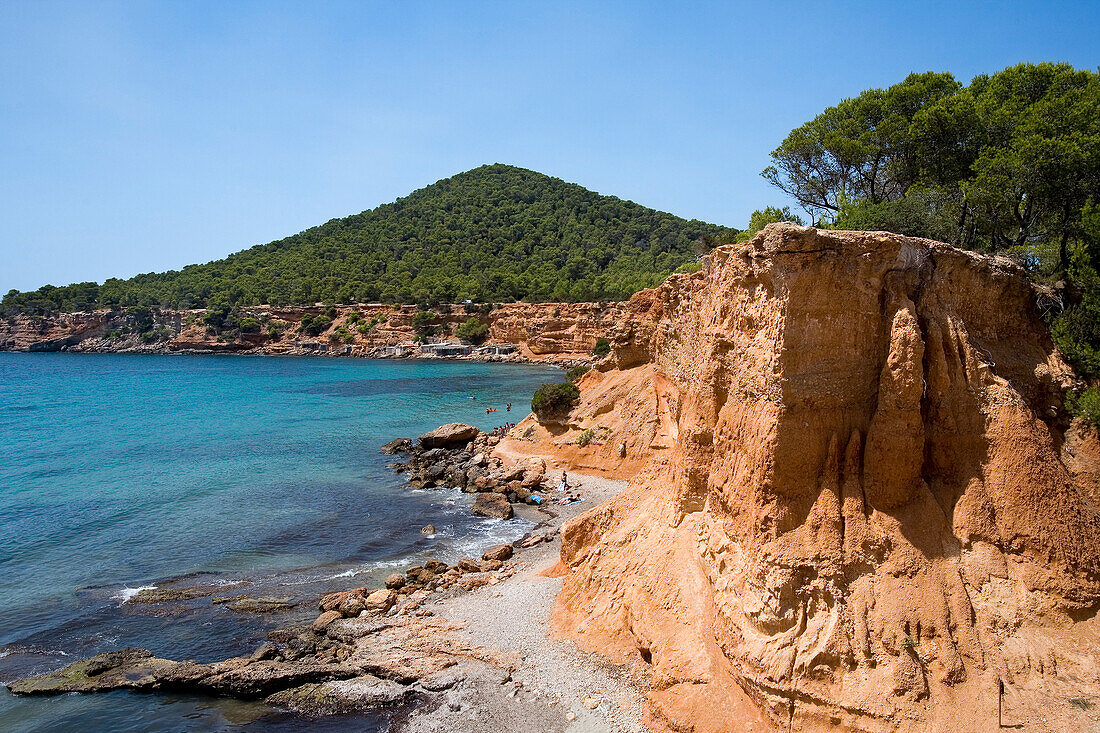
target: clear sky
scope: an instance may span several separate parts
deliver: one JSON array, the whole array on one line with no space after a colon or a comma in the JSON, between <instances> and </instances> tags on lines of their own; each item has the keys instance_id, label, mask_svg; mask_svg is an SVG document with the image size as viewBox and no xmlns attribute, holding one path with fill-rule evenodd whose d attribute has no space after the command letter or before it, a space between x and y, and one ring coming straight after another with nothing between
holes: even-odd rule
<instances>
[{"instance_id":1,"label":"clear sky","mask_svg":"<svg viewBox=\"0 0 1100 733\"><path fill-rule=\"evenodd\" d=\"M784 134L843 98L900 81L909 71L950 71L962 80L1024 61L1063 61L1094 70L1100 62L1100 2L769 2L765 3L435 2L137 2L59 3L5 0L0 12L0 292L168 269L205 261L388 201L446 176L486 163L500 162L523 166L682 216L742 227L753 209L787 201L758 175Z\"/></svg>"}]
</instances>

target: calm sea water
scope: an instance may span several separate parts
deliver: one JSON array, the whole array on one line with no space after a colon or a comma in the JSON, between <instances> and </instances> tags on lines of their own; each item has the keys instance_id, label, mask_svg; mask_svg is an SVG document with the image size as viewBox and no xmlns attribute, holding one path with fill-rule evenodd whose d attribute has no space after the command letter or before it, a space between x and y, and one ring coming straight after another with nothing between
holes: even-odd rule
<instances>
[{"instance_id":1,"label":"calm sea water","mask_svg":"<svg viewBox=\"0 0 1100 733\"><path fill-rule=\"evenodd\" d=\"M314 616L319 593L378 582L386 574L432 556L451 561L498 541L520 537L530 524L477 519L468 513L471 498L455 491L413 491L388 468L378 446L395 437L414 436L445 422L463 421L489 430L507 418L519 421L537 384L560 379L558 370L545 367L441 361L414 362L231 356L151 356L0 353L0 682L56 668L76 658L124 646L146 647L161 656L209 661L253 650L273 627ZM297 730L305 722L254 703L122 693L42 699L17 698L0 690L0 730ZM289 598L302 604L293 612L275 617L237 614L206 599L157 607L123 603L136 588L172 585L225 585L225 595L245 593ZM384 730L384 715L309 722L311 730ZM438 527L435 537L424 537L419 529L430 522Z\"/></svg>"}]
</instances>

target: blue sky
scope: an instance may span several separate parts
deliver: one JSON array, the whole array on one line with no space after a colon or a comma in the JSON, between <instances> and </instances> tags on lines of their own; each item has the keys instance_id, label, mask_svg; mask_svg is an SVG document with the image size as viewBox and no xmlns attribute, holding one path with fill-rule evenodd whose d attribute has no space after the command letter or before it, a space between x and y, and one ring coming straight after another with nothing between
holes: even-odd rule
<instances>
[{"instance_id":1,"label":"blue sky","mask_svg":"<svg viewBox=\"0 0 1100 733\"><path fill-rule=\"evenodd\" d=\"M0 292L168 269L205 261L388 201L451 174L493 161L523 166L682 216L742 227L753 209L785 200L758 175L786 132L843 98L896 82L912 71L950 71L962 80L1024 61L1063 61L1094 70L1100 62L1100 2L970 2L571 3L353 2L189 2L57 3L10 0L0 8Z\"/></svg>"}]
</instances>

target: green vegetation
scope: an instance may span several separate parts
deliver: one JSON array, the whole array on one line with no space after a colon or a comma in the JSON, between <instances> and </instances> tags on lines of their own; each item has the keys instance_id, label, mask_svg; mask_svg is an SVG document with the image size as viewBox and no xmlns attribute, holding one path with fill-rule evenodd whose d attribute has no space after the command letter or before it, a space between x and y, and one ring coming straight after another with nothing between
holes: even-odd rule
<instances>
[{"instance_id":1,"label":"green vegetation","mask_svg":"<svg viewBox=\"0 0 1100 733\"><path fill-rule=\"evenodd\" d=\"M1070 413L1087 421L1100 428L1100 387L1091 387L1079 393L1075 391L1068 392L1066 396L1066 408Z\"/></svg>"},{"instance_id":2,"label":"green vegetation","mask_svg":"<svg viewBox=\"0 0 1100 733\"><path fill-rule=\"evenodd\" d=\"M131 306L195 308L221 303L229 306L373 302L433 305L449 302L565 301L621 300L640 289L656 285L677 268L693 259L696 240L721 235L723 228L697 221L689 221L524 169L499 164L481 167L440 181L389 204L313 228L282 240L254 247L217 261L169 272L60 287L46 286L32 292L11 291L3 300L0 315L32 314Z\"/></svg>"},{"instance_id":3,"label":"green vegetation","mask_svg":"<svg viewBox=\"0 0 1100 733\"><path fill-rule=\"evenodd\" d=\"M565 376L566 380L570 382L575 382L590 370L590 367L586 365L579 365L566 371Z\"/></svg>"},{"instance_id":4,"label":"green vegetation","mask_svg":"<svg viewBox=\"0 0 1100 733\"><path fill-rule=\"evenodd\" d=\"M456 328L454 335L458 338L476 345L482 344L488 337L489 331L489 327L475 317L471 317Z\"/></svg>"},{"instance_id":5,"label":"green vegetation","mask_svg":"<svg viewBox=\"0 0 1100 733\"><path fill-rule=\"evenodd\" d=\"M755 210L751 215L748 229L736 234L735 241L740 242L747 241L769 224L787 221L800 225L804 225L802 218L790 211L789 207L778 208L769 206L762 210Z\"/></svg>"},{"instance_id":6,"label":"green vegetation","mask_svg":"<svg viewBox=\"0 0 1100 733\"><path fill-rule=\"evenodd\" d=\"M541 386L534 393L531 404L532 411L540 421L550 418L561 417L568 413L579 397L579 389L571 382L545 384Z\"/></svg>"},{"instance_id":7,"label":"green vegetation","mask_svg":"<svg viewBox=\"0 0 1100 733\"><path fill-rule=\"evenodd\" d=\"M387 321L387 317L381 314L376 315L368 321L363 321L356 312L357 317L355 323L358 324L357 329L360 334L367 337L378 325ZM350 317L347 322L351 323Z\"/></svg>"},{"instance_id":8,"label":"green vegetation","mask_svg":"<svg viewBox=\"0 0 1100 733\"><path fill-rule=\"evenodd\" d=\"M316 316L312 316L309 314L304 314L299 325L299 331L309 336L316 337L329 328L332 324L332 319L324 314L320 314Z\"/></svg>"},{"instance_id":9,"label":"green vegetation","mask_svg":"<svg viewBox=\"0 0 1100 733\"><path fill-rule=\"evenodd\" d=\"M252 317L246 317L241 319L239 327L242 333L258 333L261 329L260 321Z\"/></svg>"},{"instance_id":10,"label":"green vegetation","mask_svg":"<svg viewBox=\"0 0 1100 733\"><path fill-rule=\"evenodd\" d=\"M608 339L603 337L597 339L592 351L592 354L600 357L605 356L610 353L610 343Z\"/></svg>"},{"instance_id":11,"label":"green vegetation","mask_svg":"<svg viewBox=\"0 0 1100 733\"><path fill-rule=\"evenodd\" d=\"M418 311L413 319L412 326L416 335L415 340L422 343L439 331L439 316L435 312L429 311Z\"/></svg>"},{"instance_id":12,"label":"green vegetation","mask_svg":"<svg viewBox=\"0 0 1100 733\"><path fill-rule=\"evenodd\" d=\"M1100 113L1100 74L1063 64L1021 64L991 75L977 76L966 87L946 73L913 74L888 89L872 89L832 107L790 133L772 155L773 165L764 170L763 176L797 200L821 225L845 229L883 230L940 240L978 251L1004 253L1018 260L1038 280L1061 284L1046 311L1058 348L1084 375L1100 377Z\"/></svg>"},{"instance_id":13,"label":"green vegetation","mask_svg":"<svg viewBox=\"0 0 1100 733\"><path fill-rule=\"evenodd\" d=\"M595 438L596 434L594 429L589 428L583 431L578 437L576 443L579 447L584 447L591 443Z\"/></svg>"}]
</instances>

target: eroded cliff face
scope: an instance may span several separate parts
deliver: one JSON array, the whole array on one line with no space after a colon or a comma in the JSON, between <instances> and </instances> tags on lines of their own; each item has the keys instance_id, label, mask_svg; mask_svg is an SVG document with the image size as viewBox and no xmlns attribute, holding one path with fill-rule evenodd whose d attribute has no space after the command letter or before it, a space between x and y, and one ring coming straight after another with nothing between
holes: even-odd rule
<instances>
[{"instance_id":1,"label":"eroded cliff face","mask_svg":"<svg viewBox=\"0 0 1100 733\"><path fill-rule=\"evenodd\" d=\"M555 627L589 648L652 668L654 722L682 730L738 730L754 724L799 730L984 730L995 726L999 678L1006 682L1005 721L1047 731L1092 721L1083 701L1100 695L1100 629L1095 616L1100 598L1100 526L1096 430L1069 422L1060 406L1074 375L1053 349L1023 273L1008 260L980 256L928 241L880 233L832 232L775 224L746 244L717 249L699 274L677 276L632 298L614 335L613 363L581 380L582 402L561 431L615 418L629 402L636 419L617 421L599 450L601 462L615 461L614 447L629 442L628 460L646 459L628 491L563 528L562 562L570 571L555 612Z\"/></svg>"}]
</instances>

